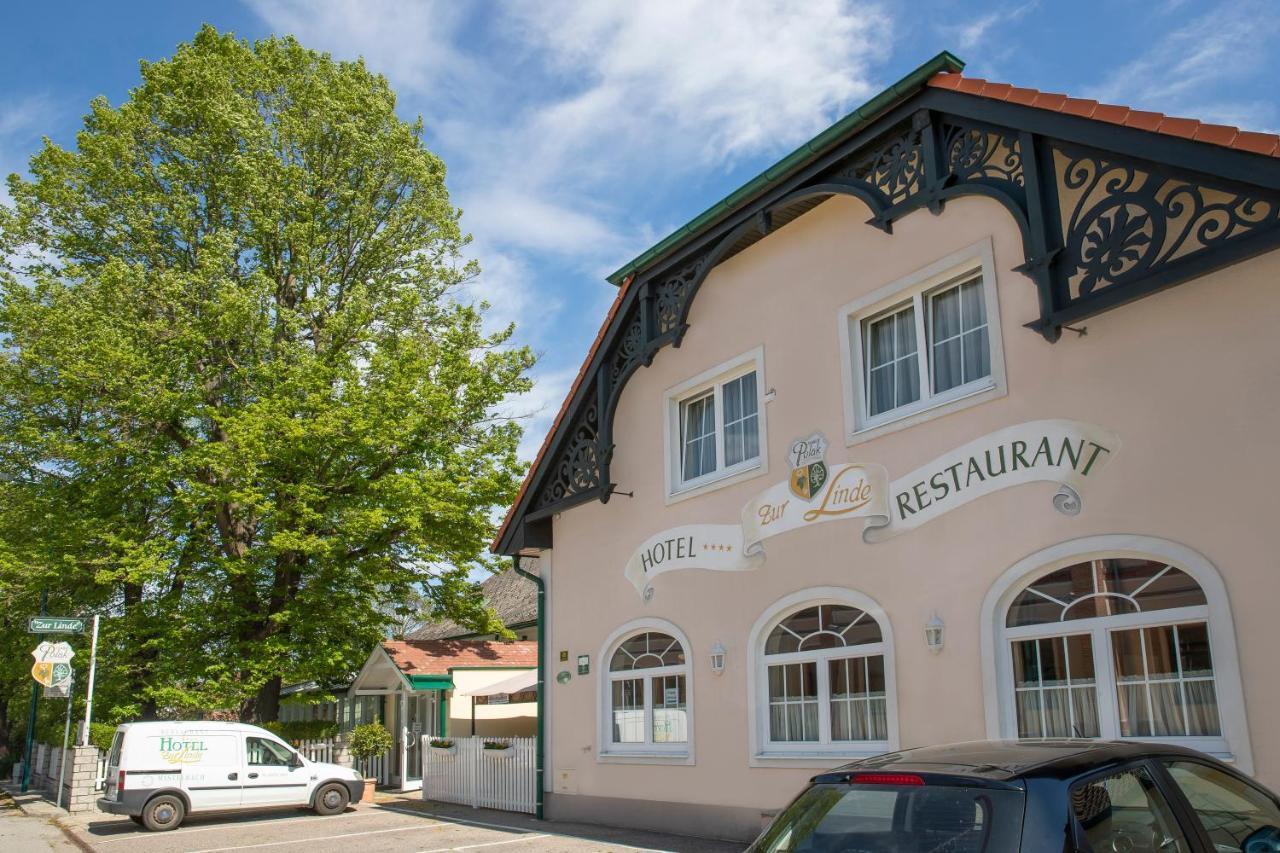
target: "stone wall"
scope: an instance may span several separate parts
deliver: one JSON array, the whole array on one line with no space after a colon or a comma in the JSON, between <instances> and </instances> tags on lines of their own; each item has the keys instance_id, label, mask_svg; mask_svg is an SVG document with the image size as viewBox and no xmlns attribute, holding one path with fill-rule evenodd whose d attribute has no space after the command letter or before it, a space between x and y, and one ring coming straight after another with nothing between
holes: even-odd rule
<instances>
[{"instance_id":1,"label":"stone wall","mask_svg":"<svg viewBox=\"0 0 1280 853\"><path fill-rule=\"evenodd\" d=\"M29 789L33 791L42 791L64 808L73 813L96 810L98 770L101 753L95 746L70 746L64 751L61 747L38 743L34 747ZM58 787L60 771L62 775L62 789L59 797Z\"/></svg>"}]
</instances>

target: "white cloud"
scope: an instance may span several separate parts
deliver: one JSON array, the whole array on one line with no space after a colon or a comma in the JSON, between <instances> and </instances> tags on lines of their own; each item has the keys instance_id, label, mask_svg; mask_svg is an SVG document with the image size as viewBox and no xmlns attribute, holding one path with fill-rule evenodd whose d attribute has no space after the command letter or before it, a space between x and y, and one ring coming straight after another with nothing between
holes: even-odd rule
<instances>
[{"instance_id":1,"label":"white cloud","mask_svg":"<svg viewBox=\"0 0 1280 853\"><path fill-rule=\"evenodd\" d=\"M693 168L739 155L780 149L810 136L842 111L874 93L869 67L889 55L891 28L889 16L876 4L846 0L655 0L643 3L580 3L572 0L514 6L516 34L536 50L572 93L539 113L532 127L543 139L543 149L555 161L572 162L582 150L604 144L640 152L676 148L697 156Z\"/></svg>"},{"instance_id":2,"label":"white cloud","mask_svg":"<svg viewBox=\"0 0 1280 853\"><path fill-rule=\"evenodd\" d=\"M547 369L535 368L533 373L534 387L530 392L510 399L498 408L502 416L520 420L524 431L518 450L519 458L531 462L540 448L579 370L576 364L573 368Z\"/></svg>"},{"instance_id":3,"label":"white cloud","mask_svg":"<svg viewBox=\"0 0 1280 853\"><path fill-rule=\"evenodd\" d=\"M342 59L366 58L372 70L385 74L400 88L420 92L471 67L464 55L454 48L455 37L465 9L464 4L394 0L246 0L247 5L280 35L293 34L306 46L330 52Z\"/></svg>"},{"instance_id":4,"label":"white cloud","mask_svg":"<svg viewBox=\"0 0 1280 853\"><path fill-rule=\"evenodd\" d=\"M1276 120L1276 107L1270 104L1224 101L1222 88L1237 80L1248 80L1267 64L1274 43L1268 37L1280 33L1280 23L1269 6L1250 2L1227 2L1159 38L1136 59L1117 68L1086 95L1099 100L1258 129L1262 123Z\"/></svg>"},{"instance_id":5,"label":"white cloud","mask_svg":"<svg viewBox=\"0 0 1280 853\"><path fill-rule=\"evenodd\" d=\"M583 210L557 203L547 196L536 196L508 184L499 184L468 193L464 221L476 221L486 234L500 235L504 243L532 250L581 255L598 251L617 252L621 239L600 219Z\"/></svg>"},{"instance_id":6,"label":"white cloud","mask_svg":"<svg viewBox=\"0 0 1280 853\"><path fill-rule=\"evenodd\" d=\"M7 186L7 177L10 173L24 171L27 159L37 151L41 134L51 132L58 115L58 109L49 97L41 93L7 99L0 113L0 203L8 203L11 199Z\"/></svg>"},{"instance_id":7,"label":"white cloud","mask_svg":"<svg viewBox=\"0 0 1280 853\"><path fill-rule=\"evenodd\" d=\"M1011 9L1005 8L981 16L968 23L960 25L944 25L939 28L948 38L953 39L959 50L971 50L983 43L991 32L999 26L1015 23L1037 7L1039 0L1033 0Z\"/></svg>"},{"instance_id":8,"label":"white cloud","mask_svg":"<svg viewBox=\"0 0 1280 853\"><path fill-rule=\"evenodd\" d=\"M561 307L561 301L554 295L539 291L535 286L535 277L527 259L519 253L491 249L473 243L467 253L478 260L482 269L478 276L464 284L457 295L460 300L471 302L486 302L491 306L485 317L486 331L495 332L515 322L522 331L538 327L548 322Z\"/></svg>"}]
</instances>

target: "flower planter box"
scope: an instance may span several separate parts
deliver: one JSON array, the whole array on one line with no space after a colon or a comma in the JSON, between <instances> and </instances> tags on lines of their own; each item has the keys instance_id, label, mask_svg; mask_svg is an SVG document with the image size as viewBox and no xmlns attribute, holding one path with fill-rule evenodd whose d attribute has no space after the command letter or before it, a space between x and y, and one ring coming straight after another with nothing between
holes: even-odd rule
<instances>
[{"instance_id":1,"label":"flower planter box","mask_svg":"<svg viewBox=\"0 0 1280 853\"><path fill-rule=\"evenodd\" d=\"M482 754L495 759L510 759L513 755L515 751L513 748L509 747L504 749L497 749L485 748L481 750Z\"/></svg>"},{"instance_id":2,"label":"flower planter box","mask_svg":"<svg viewBox=\"0 0 1280 853\"><path fill-rule=\"evenodd\" d=\"M445 755L452 755L456 753L457 749L456 743L448 746L437 746L428 744L429 750L435 753Z\"/></svg>"}]
</instances>

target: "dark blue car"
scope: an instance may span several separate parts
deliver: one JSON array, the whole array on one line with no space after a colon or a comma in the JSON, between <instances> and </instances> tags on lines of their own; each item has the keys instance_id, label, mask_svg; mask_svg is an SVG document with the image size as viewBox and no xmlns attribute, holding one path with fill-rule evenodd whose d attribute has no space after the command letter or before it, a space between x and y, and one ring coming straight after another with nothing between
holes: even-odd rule
<instances>
[{"instance_id":1,"label":"dark blue car","mask_svg":"<svg viewBox=\"0 0 1280 853\"><path fill-rule=\"evenodd\" d=\"M978 742L913 749L865 759L817 776L754 843L748 853L1003 853L1010 851L1112 853L1280 853L1280 802L1274 794L1228 765L1190 749L1145 743L1066 740L1056 741Z\"/></svg>"}]
</instances>

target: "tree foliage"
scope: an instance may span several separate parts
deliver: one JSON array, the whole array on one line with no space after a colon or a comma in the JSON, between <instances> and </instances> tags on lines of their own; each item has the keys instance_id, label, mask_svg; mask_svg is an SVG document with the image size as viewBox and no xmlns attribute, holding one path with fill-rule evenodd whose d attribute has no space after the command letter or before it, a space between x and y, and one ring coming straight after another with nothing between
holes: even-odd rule
<instances>
[{"instance_id":1,"label":"tree foliage","mask_svg":"<svg viewBox=\"0 0 1280 853\"><path fill-rule=\"evenodd\" d=\"M165 708L235 707L245 719L275 719L281 679L333 682L353 671L387 625L388 606L424 591L435 609L480 630L501 629L466 579L491 536L493 508L510 503L520 474L517 425L493 414L504 397L527 389L530 352L482 329L482 310L453 296L475 269L459 259L466 240L445 188L445 166L423 144L423 126L398 119L392 89L360 63L337 62L283 37L250 44L206 27L170 59L141 66L141 83L119 107L96 98L71 150L47 141L30 162L30 179L10 176L11 209L0 208L0 337L0 486L10 499L0 511L0 592L7 617L24 620L42 583L60 607L104 611L102 685L119 716L146 716Z\"/></svg>"}]
</instances>

